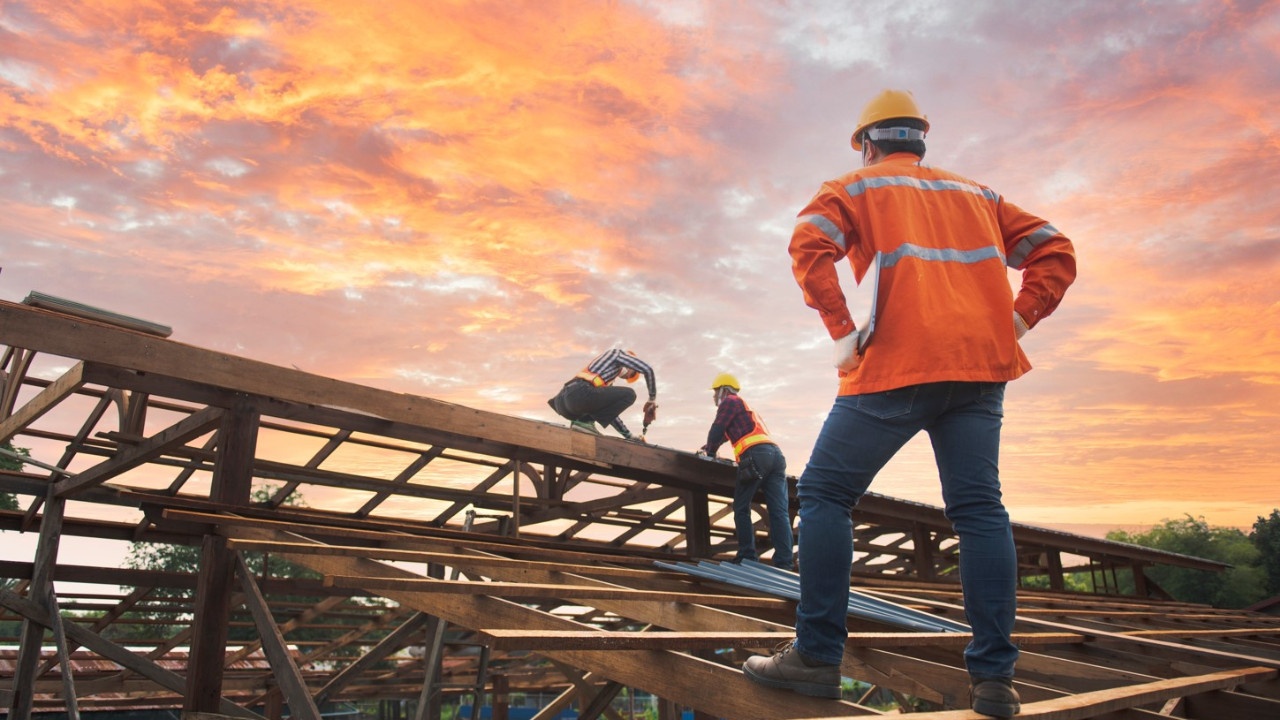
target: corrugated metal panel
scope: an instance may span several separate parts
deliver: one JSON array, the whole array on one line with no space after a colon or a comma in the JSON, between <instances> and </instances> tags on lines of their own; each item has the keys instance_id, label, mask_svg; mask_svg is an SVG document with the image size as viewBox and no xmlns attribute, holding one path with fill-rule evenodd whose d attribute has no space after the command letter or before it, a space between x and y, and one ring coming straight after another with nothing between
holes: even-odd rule
<instances>
[{"instance_id":1,"label":"corrugated metal panel","mask_svg":"<svg viewBox=\"0 0 1280 720\"><path fill-rule=\"evenodd\" d=\"M744 561L739 564L703 560L695 564L684 562L673 563L656 561L655 565L695 576L797 601L800 597L799 574L754 561ZM921 632L971 632L967 625L863 594L851 588L848 609L850 615Z\"/></svg>"}]
</instances>

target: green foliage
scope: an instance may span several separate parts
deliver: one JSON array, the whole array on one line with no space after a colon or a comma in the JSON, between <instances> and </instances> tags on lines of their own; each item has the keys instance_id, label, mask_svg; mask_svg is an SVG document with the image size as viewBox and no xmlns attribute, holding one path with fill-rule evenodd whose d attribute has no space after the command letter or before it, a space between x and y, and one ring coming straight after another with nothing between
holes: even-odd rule
<instances>
[{"instance_id":1,"label":"green foliage","mask_svg":"<svg viewBox=\"0 0 1280 720\"><path fill-rule=\"evenodd\" d=\"M190 613L181 611L192 606L194 593L187 589L175 589L169 598L163 598L150 608L139 604L138 610L127 614L125 619L136 620L136 624L118 623L112 627L114 638L124 639L173 635L191 622ZM198 545L177 545L158 543L133 543L125 560L126 566L134 569L197 574L202 560L202 547ZM291 579L319 579L322 575L306 568L262 552L244 552L245 563L255 578ZM369 621L387 603L378 599L352 598L350 602L355 607L326 619L325 624L347 625L353 628ZM272 595L269 600L278 622L296 616L298 612L319 602L322 598L317 597ZM287 640L301 641L310 640L329 641L346 631L335 628L300 628L288 634ZM258 637L257 629L250 624L235 624L228 629L229 640L252 640ZM275 495L275 487L264 486L254 490L250 500L261 505ZM286 499L285 505L305 507L300 494L295 492ZM342 653L349 654L357 652L357 648L346 648Z\"/></svg>"},{"instance_id":2,"label":"green foliage","mask_svg":"<svg viewBox=\"0 0 1280 720\"><path fill-rule=\"evenodd\" d=\"M158 571L196 573L200 563L202 550L200 546L177 545L158 543L135 543L131 544L125 563L128 568ZM245 554L246 563L255 575L262 576L269 574L276 577L290 578L303 577L320 577L319 575L294 564L271 559L262 553L251 552ZM267 503L275 493L276 487L267 485L254 489L251 495L251 502L259 504ZM284 506L305 507L301 494L295 491L284 502Z\"/></svg>"},{"instance_id":3,"label":"green foliage","mask_svg":"<svg viewBox=\"0 0 1280 720\"><path fill-rule=\"evenodd\" d=\"M24 457L29 457L29 448L16 448L9 442L5 442L0 448L7 452L0 453L0 470L22 471L24 465L23 461L8 454L12 453ZM0 493L0 510L20 510L16 496L11 493Z\"/></svg>"},{"instance_id":4,"label":"green foliage","mask_svg":"<svg viewBox=\"0 0 1280 720\"><path fill-rule=\"evenodd\" d=\"M1203 519L1186 515L1183 519L1168 520L1144 533L1131 534L1125 531L1112 531L1107 534L1107 539L1226 563L1233 566L1222 573L1169 566L1154 566L1147 569L1148 576L1177 600L1211 605L1220 608L1243 608L1265 597L1264 572L1257 564L1260 556L1258 549L1243 532L1236 528L1212 527Z\"/></svg>"},{"instance_id":5,"label":"green foliage","mask_svg":"<svg viewBox=\"0 0 1280 720\"><path fill-rule=\"evenodd\" d=\"M1268 518L1259 517L1253 526L1250 538L1254 546L1260 554L1260 565L1265 575L1265 588L1268 596L1280 595L1280 509L1274 509Z\"/></svg>"},{"instance_id":6,"label":"green foliage","mask_svg":"<svg viewBox=\"0 0 1280 720\"><path fill-rule=\"evenodd\" d=\"M1092 593L1097 592L1096 584L1091 574L1086 572L1074 572L1072 573L1064 573L1064 590L1071 592ZM1025 576L1020 579L1020 586L1029 589L1039 589L1048 590L1050 586L1050 580L1048 575L1040 575L1036 576Z\"/></svg>"}]
</instances>

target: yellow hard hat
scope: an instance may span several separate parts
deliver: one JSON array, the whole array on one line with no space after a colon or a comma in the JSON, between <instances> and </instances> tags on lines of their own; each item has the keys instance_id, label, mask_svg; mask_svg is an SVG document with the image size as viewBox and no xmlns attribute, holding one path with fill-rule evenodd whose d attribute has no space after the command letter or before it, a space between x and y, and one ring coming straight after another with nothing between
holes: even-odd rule
<instances>
[{"instance_id":1,"label":"yellow hard hat","mask_svg":"<svg viewBox=\"0 0 1280 720\"><path fill-rule=\"evenodd\" d=\"M716 376L711 385L711 389L715 390L721 387L728 386L736 392L741 390L740 384L734 375L727 373L721 373Z\"/></svg>"},{"instance_id":2,"label":"yellow hard hat","mask_svg":"<svg viewBox=\"0 0 1280 720\"><path fill-rule=\"evenodd\" d=\"M881 92L866 105L860 117L859 122L851 137L851 145L855 150L862 151L861 135L867 128L884 120L899 118L913 118L924 122L924 131L928 132L929 124L925 115L921 113L911 92L902 90L887 90Z\"/></svg>"}]
</instances>

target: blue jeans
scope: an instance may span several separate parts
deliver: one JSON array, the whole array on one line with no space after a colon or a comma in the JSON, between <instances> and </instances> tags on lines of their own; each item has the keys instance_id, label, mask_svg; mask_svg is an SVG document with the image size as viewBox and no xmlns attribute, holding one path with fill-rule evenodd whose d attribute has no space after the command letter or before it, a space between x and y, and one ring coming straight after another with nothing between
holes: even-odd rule
<instances>
[{"instance_id":1,"label":"blue jeans","mask_svg":"<svg viewBox=\"0 0 1280 720\"><path fill-rule=\"evenodd\" d=\"M774 550L772 562L775 566L787 569L793 569L793 538L789 513L785 458L776 444L766 443L750 447L739 457L733 502L734 521L738 546L737 559L756 560L755 534L750 505L758 490L763 490L768 522L770 541Z\"/></svg>"},{"instance_id":2,"label":"blue jeans","mask_svg":"<svg viewBox=\"0 0 1280 720\"><path fill-rule=\"evenodd\" d=\"M1016 612L1017 565L1010 520L1001 500L998 463L1005 383L944 382L910 386L878 393L838 397L825 422L798 485L800 528L799 546L801 598L796 614L797 649L804 655L821 662L839 663L843 657L853 549L851 511L880 469L921 429L929 433L940 476L945 512L959 538L960 574L966 616L975 636L964 652L970 675L988 678L1012 678L1018 651L1010 639Z\"/></svg>"}]
</instances>

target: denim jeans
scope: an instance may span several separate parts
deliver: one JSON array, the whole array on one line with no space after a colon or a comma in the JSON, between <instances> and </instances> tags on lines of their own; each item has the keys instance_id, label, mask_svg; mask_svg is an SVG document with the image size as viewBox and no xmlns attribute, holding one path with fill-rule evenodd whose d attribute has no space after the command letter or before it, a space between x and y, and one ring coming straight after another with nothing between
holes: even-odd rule
<instances>
[{"instance_id":1,"label":"denim jeans","mask_svg":"<svg viewBox=\"0 0 1280 720\"><path fill-rule=\"evenodd\" d=\"M1019 650L1010 641L1016 610L1017 565L1010 521L1001 499L998 463L1005 383L940 382L905 387L877 393L838 397L822 428L808 464L798 482L800 529L799 547L801 598L797 611L797 650L820 662L840 663L847 637L847 609L853 549L851 511L879 470L920 430L928 431L939 471L946 514L959 538L960 575L966 616L975 636L964 652L970 675L1011 679Z\"/></svg>"},{"instance_id":2,"label":"denim jeans","mask_svg":"<svg viewBox=\"0 0 1280 720\"><path fill-rule=\"evenodd\" d=\"M787 569L793 569L793 538L789 513L785 458L776 444L766 443L749 447L739 458L733 501L734 520L738 546L737 559L758 560L755 544L755 534L750 505L758 490L763 491L767 515L770 541L774 550L772 562L775 566Z\"/></svg>"}]
</instances>

